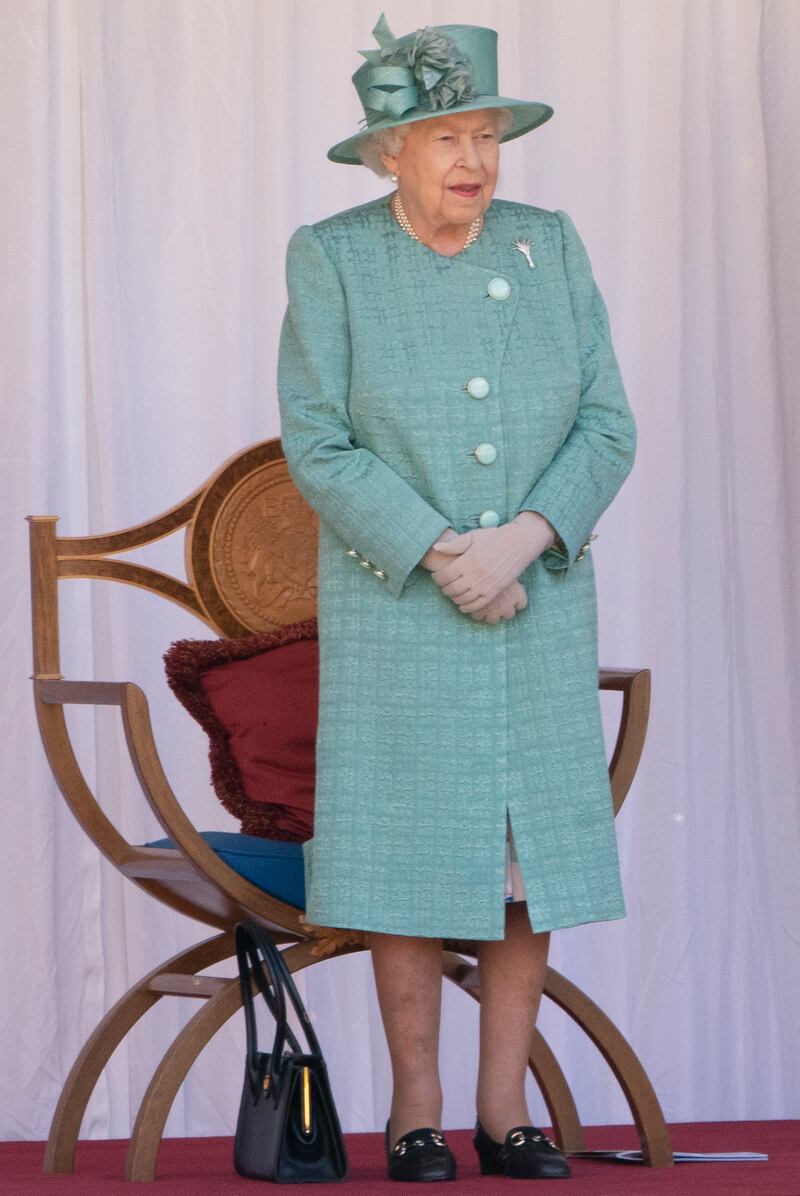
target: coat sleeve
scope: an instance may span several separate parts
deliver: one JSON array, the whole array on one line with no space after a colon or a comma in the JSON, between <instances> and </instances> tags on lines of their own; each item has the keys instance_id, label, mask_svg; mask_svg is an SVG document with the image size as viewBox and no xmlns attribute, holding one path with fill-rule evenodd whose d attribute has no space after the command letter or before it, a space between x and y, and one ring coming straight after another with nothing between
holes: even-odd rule
<instances>
[{"instance_id":1,"label":"coat sleeve","mask_svg":"<svg viewBox=\"0 0 800 1196\"><path fill-rule=\"evenodd\" d=\"M586 250L569 216L563 211L555 212L561 224L564 264L578 341L581 371L581 392L579 410L566 439L519 508L539 512L551 522L560 541L541 555L542 564L551 569L570 569L587 545L594 525L620 489L634 462L637 429L627 400L611 341L606 307L594 280Z\"/></svg>"},{"instance_id":2,"label":"coat sleeve","mask_svg":"<svg viewBox=\"0 0 800 1196\"><path fill-rule=\"evenodd\" d=\"M290 475L303 496L341 538L343 554L350 550L353 568L359 568L359 557L366 558L393 596L399 598L413 569L449 523L376 454L356 444L348 413L351 350L346 298L337 270L325 251L319 237L310 226L300 226L292 236L287 251L288 306L281 330L277 377L281 422L282 445Z\"/></svg>"}]
</instances>

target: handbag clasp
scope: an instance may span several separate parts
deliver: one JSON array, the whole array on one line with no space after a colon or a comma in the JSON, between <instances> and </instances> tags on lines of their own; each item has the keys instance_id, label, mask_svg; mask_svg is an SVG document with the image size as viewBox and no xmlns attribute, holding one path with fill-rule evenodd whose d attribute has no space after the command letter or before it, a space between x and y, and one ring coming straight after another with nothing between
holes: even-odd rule
<instances>
[{"instance_id":1,"label":"handbag clasp","mask_svg":"<svg viewBox=\"0 0 800 1196\"><path fill-rule=\"evenodd\" d=\"M304 1066L302 1070L302 1111L303 1131L305 1135L310 1135L311 1131L311 1108L310 1081L309 1066Z\"/></svg>"}]
</instances>

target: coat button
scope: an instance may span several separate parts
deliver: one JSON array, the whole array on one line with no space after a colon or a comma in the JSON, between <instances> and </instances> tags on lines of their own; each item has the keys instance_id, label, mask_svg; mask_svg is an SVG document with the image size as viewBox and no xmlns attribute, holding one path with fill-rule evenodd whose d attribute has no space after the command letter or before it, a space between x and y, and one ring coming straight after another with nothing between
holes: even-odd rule
<instances>
[{"instance_id":1,"label":"coat button","mask_svg":"<svg viewBox=\"0 0 800 1196\"><path fill-rule=\"evenodd\" d=\"M477 399L484 399L488 394L490 389L488 381L484 377L478 376L469 380L466 386L466 390L471 397Z\"/></svg>"},{"instance_id":2,"label":"coat button","mask_svg":"<svg viewBox=\"0 0 800 1196\"><path fill-rule=\"evenodd\" d=\"M506 279L501 277L496 277L489 282L487 290L490 297L499 301L504 301L510 296L511 290L510 285Z\"/></svg>"},{"instance_id":3,"label":"coat button","mask_svg":"<svg viewBox=\"0 0 800 1196\"><path fill-rule=\"evenodd\" d=\"M495 510L486 510L479 515L478 521L480 528L491 528L499 526L500 522L500 516Z\"/></svg>"},{"instance_id":4,"label":"coat button","mask_svg":"<svg viewBox=\"0 0 800 1196\"><path fill-rule=\"evenodd\" d=\"M474 454L480 464L485 465L490 465L497 459L497 450L494 445L487 443L482 443L475 448Z\"/></svg>"}]
</instances>

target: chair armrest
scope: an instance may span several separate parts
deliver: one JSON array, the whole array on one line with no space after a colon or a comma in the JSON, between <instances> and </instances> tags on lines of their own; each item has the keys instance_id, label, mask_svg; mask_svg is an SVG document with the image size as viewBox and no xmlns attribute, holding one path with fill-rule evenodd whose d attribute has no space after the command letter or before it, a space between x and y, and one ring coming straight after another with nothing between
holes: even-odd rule
<instances>
[{"instance_id":1,"label":"chair armrest","mask_svg":"<svg viewBox=\"0 0 800 1196\"><path fill-rule=\"evenodd\" d=\"M638 668L605 667L599 669L599 689L604 690L624 690L630 687L637 677L649 672L649 670Z\"/></svg>"},{"instance_id":2,"label":"chair armrest","mask_svg":"<svg viewBox=\"0 0 800 1196\"><path fill-rule=\"evenodd\" d=\"M613 801L614 815L618 813L626 797L636 773L643 749L649 717L651 673L649 669L613 668L600 668L599 679L599 689L609 691L622 691L623 699L618 734L609 770Z\"/></svg>"},{"instance_id":3,"label":"chair armrest","mask_svg":"<svg viewBox=\"0 0 800 1196\"><path fill-rule=\"evenodd\" d=\"M126 685L106 682L71 681L40 674L33 677L33 688L37 718L43 746L54 777L69 807L83 829L104 855L118 868L123 868L132 858L133 848L108 818L86 780L73 747L63 707L70 704L123 706Z\"/></svg>"},{"instance_id":4,"label":"chair armrest","mask_svg":"<svg viewBox=\"0 0 800 1196\"><path fill-rule=\"evenodd\" d=\"M144 795L163 829L184 855L208 871L219 872L220 861L200 836L184 812L165 774L154 739L146 695L137 684L125 682L84 681L34 677L34 689L43 741L55 776L74 813L92 839L115 864L123 869L140 850L127 842L108 819L84 778L72 747L62 708L67 705L115 706L120 709L129 755Z\"/></svg>"},{"instance_id":5,"label":"chair armrest","mask_svg":"<svg viewBox=\"0 0 800 1196\"><path fill-rule=\"evenodd\" d=\"M69 704L123 706L127 683L70 680L33 676L35 697L45 703L55 705Z\"/></svg>"},{"instance_id":6,"label":"chair armrest","mask_svg":"<svg viewBox=\"0 0 800 1196\"><path fill-rule=\"evenodd\" d=\"M44 746L55 778L74 815L95 845L123 874L148 888L162 901L191 916L225 927L231 916L256 915L266 924L284 935L288 926L293 938L306 936L295 909L272 897L233 871L206 843L182 809L166 777L154 739L147 700L141 688L134 683L67 680L41 674L33 678L37 715ZM150 849L129 843L108 818L83 775L71 742L64 710L65 705L115 706L120 709L129 755L144 795L163 829L174 844L174 849Z\"/></svg>"}]
</instances>

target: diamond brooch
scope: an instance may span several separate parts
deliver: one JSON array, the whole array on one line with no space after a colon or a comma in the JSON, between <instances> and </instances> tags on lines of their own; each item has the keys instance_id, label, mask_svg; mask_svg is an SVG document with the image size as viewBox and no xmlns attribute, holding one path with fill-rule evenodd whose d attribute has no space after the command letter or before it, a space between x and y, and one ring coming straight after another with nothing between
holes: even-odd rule
<instances>
[{"instance_id":1,"label":"diamond brooch","mask_svg":"<svg viewBox=\"0 0 800 1196\"><path fill-rule=\"evenodd\" d=\"M519 238L514 241L514 248L523 254L527 261L529 268L534 269L535 264L531 256L532 243L530 239Z\"/></svg>"}]
</instances>

